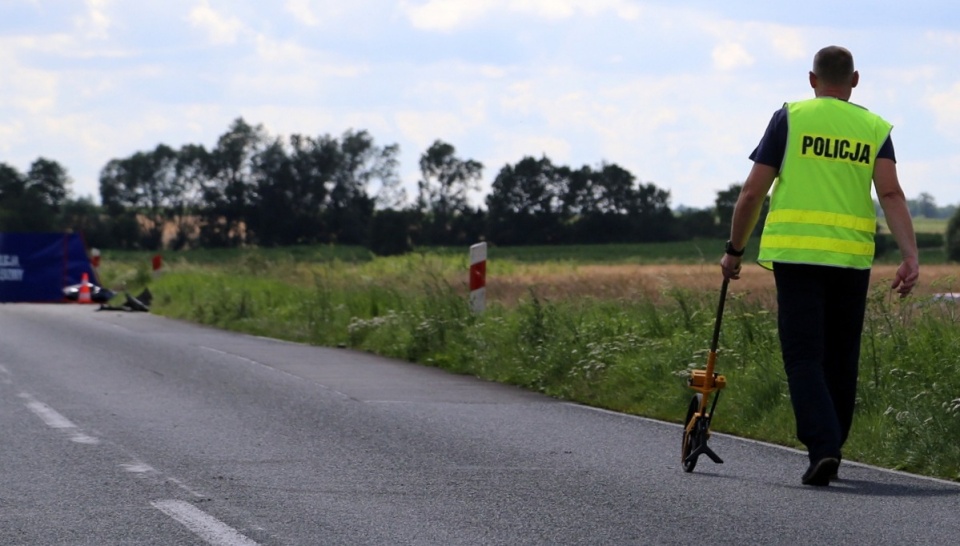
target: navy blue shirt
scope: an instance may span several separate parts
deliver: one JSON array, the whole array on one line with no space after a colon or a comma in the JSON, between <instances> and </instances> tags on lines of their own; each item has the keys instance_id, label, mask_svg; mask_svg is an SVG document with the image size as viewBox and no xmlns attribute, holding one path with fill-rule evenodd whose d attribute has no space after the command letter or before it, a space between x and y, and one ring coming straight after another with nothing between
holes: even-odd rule
<instances>
[{"instance_id":1,"label":"navy blue shirt","mask_svg":"<svg viewBox=\"0 0 960 546\"><path fill-rule=\"evenodd\" d=\"M759 144L749 157L752 161L779 169L781 168L787 145L788 132L788 123L787 108L783 107L774 113ZM877 157L896 161L892 138L888 135L887 139L881 147Z\"/></svg>"}]
</instances>

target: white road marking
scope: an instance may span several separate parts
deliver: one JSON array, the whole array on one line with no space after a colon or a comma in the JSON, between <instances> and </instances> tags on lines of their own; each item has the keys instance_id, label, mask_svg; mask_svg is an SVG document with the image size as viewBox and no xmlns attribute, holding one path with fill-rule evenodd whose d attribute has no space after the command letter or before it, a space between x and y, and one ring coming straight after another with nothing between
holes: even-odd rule
<instances>
[{"instance_id":1,"label":"white road marking","mask_svg":"<svg viewBox=\"0 0 960 546\"><path fill-rule=\"evenodd\" d=\"M46 404L38 400L28 393L20 393L19 396L26 400L26 407L39 417L45 424L51 428L63 430L69 434L71 440L78 443L92 445L99 444L99 439L88 435L84 433L71 421Z\"/></svg>"},{"instance_id":2,"label":"white road marking","mask_svg":"<svg viewBox=\"0 0 960 546\"><path fill-rule=\"evenodd\" d=\"M205 346L200 346L200 349L215 353L222 355L227 356L249 363L270 368L264 364L254 360L238 355L217 349Z\"/></svg>"},{"instance_id":3,"label":"white road marking","mask_svg":"<svg viewBox=\"0 0 960 546\"><path fill-rule=\"evenodd\" d=\"M174 484L178 487L197 498L206 498L207 496L191 488L181 481L173 477L166 476L166 480Z\"/></svg>"},{"instance_id":4,"label":"white road marking","mask_svg":"<svg viewBox=\"0 0 960 546\"><path fill-rule=\"evenodd\" d=\"M150 466L144 463L138 461L131 463L125 463L120 465L126 472L135 473L155 473L156 471Z\"/></svg>"},{"instance_id":5,"label":"white road marking","mask_svg":"<svg viewBox=\"0 0 960 546\"><path fill-rule=\"evenodd\" d=\"M225 524L187 502L178 500L163 500L151 502L151 505L183 525L207 543L216 546L257 546L257 543Z\"/></svg>"},{"instance_id":6,"label":"white road marking","mask_svg":"<svg viewBox=\"0 0 960 546\"><path fill-rule=\"evenodd\" d=\"M259 546L256 542L187 502L175 500L152 501L152 506L183 525L200 538L212 546ZM27 408L40 418L48 427L64 431L69 434L72 441L87 444L99 444L100 440L84 433L69 419L48 405L42 402L29 393L21 392L18 396L23 399ZM118 465L126 472L136 474L159 474L153 467L133 456L133 461ZM173 483L195 497L204 497L174 477L165 476L166 480ZM9 374L8 370L0 365L0 375Z\"/></svg>"},{"instance_id":7,"label":"white road marking","mask_svg":"<svg viewBox=\"0 0 960 546\"><path fill-rule=\"evenodd\" d=\"M923 481L927 481L960 488L960 483L939 478L910 473L902 471L884 468L855 461L844 460L843 465L854 466L884 473L896 475ZM679 429L684 426L680 424L650 418L618 412L571 402L560 402L566 405L585 410L632 419ZM761 446L800 455L806 455L805 451L794 448L736 436L728 434L711 431L711 435L730 439L738 442Z\"/></svg>"},{"instance_id":8,"label":"white road marking","mask_svg":"<svg viewBox=\"0 0 960 546\"><path fill-rule=\"evenodd\" d=\"M293 378L301 382L304 378L295 374L286 371L281 369L270 366L261 362L238 355L210 347L200 345L199 349L222 355L231 357ZM342 398L348 400L353 400L352 397L329 386L314 381L313 384Z\"/></svg>"}]
</instances>

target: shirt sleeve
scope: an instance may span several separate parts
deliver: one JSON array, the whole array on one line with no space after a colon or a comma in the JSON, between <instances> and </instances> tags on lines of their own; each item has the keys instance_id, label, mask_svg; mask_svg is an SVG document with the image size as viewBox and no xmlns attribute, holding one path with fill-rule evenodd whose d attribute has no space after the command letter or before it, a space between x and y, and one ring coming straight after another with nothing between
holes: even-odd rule
<instances>
[{"instance_id":1,"label":"shirt sleeve","mask_svg":"<svg viewBox=\"0 0 960 546\"><path fill-rule=\"evenodd\" d=\"M760 142L749 157L754 162L773 167L779 170L782 164L786 149L787 141L787 112L785 107L776 111L773 115Z\"/></svg>"},{"instance_id":2,"label":"shirt sleeve","mask_svg":"<svg viewBox=\"0 0 960 546\"><path fill-rule=\"evenodd\" d=\"M878 158L890 159L896 163L896 159L894 147L891 136L888 136L878 153Z\"/></svg>"}]
</instances>

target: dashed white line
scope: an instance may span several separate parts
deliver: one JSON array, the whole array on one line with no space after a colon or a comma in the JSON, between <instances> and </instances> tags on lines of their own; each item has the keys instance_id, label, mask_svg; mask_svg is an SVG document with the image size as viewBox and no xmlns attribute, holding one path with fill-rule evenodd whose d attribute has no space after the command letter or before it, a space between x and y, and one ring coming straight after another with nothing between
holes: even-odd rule
<instances>
[{"instance_id":1,"label":"dashed white line","mask_svg":"<svg viewBox=\"0 0 960 546\"><path fill-rule=\"evenodd\" d=\"M170 476L165 476L167 481L174 484L178 487L197 498L204 498L208 496L191 488L181 481L175 478Z\"/></svg>"},{"instance_id":2,"label":"dashed white line","mask_svg":"<svg viewBox=\"0 0 960 546\"><path fill-rule=\"evenodd\" d=\"M128 463L121 464L120 466L124 471L137 474L152 473L157 472L151 466L141 462L137 461L136 462Z\"/></svg>"},{"instance_id":3,"label":"dashed white line","mask_svg":"<svg viewBox=\"0 0 960 546\"><path fill-rule=\"evenodd\" d=\"M26 401L26 407L39 417L45 424L51 428L63 430L69 434L72 441L83 444L99 444L99 439L84 433L71 421L46 404L38 400L28 393L21 393L18 395Z\"/></svg>"},{"instance_id":4,"label":"dashed white line","mask_svg":"<svg viewBox=\"0 0 960 546\"><path fill-rule=\"evenodd\" d=\"M269 370L278 373L294 378L301 382L304 378L284 370L270 366L261 362L238 355L210 347L201 345L200 344L199 349L229 357L258 366ZM319 383L314 383L315 385L344 399L349 400L354 398L329 386Z\"/></svg>"},{"instance_id":5,"label":"dashed white line","mask_svg":"<svg viewBox=\"0 0 960 546\"><path fill-rule=\"evenodd\" d=\"M220 521L187 502L178 500L163 500L151 502L151 505L183 525L207 543L216 546L257 546L257 543Z\"/></svg>"},{"instance_id":6,"label":"dashed white line","mask_svg":"<svg viewBox=\"0 0 960 546\"><path fill-rule=\"evenodd\" d=\"M187 502L178 500L151 501L152 506L183 525L200 538L212 546L259 546L256 542ZM18 396L23 399L27 408L36 415L49 427L67 432L73 442L88 444L99 444L100 440L82 432L77 425L53 408L37 399L29 393L21 392ZM136 474L153 474L157 472L153 467L135 458L132 462L121 464L120 467L126 472ZM166 478L197 498L203 496L173 477ZM9 374L7 370L0 365L0 375Z\"/></svg>"}]
</instances>

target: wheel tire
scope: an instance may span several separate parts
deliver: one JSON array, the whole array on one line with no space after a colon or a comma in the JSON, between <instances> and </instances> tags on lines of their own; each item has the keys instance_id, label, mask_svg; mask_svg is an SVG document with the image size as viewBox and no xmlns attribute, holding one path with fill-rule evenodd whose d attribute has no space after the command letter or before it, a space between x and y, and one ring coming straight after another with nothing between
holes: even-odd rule
<instances>
[{"instance_id":1,"label":"wheel tire","mask_svg":"<svg viewBox=\"0 0 960 546\"><path fill-rule=\"evenodd\" d=\"M689 454L696 450L699 446L702 440L700 437L699 426L690 427L691 422L699 411L703 396L700 392L693 396L689 405L684 427L682 443L682 456L681 460L684 471L690 473L695 469L698 457L695 457L688 461Z\"/></svg>"}]
</instances>

